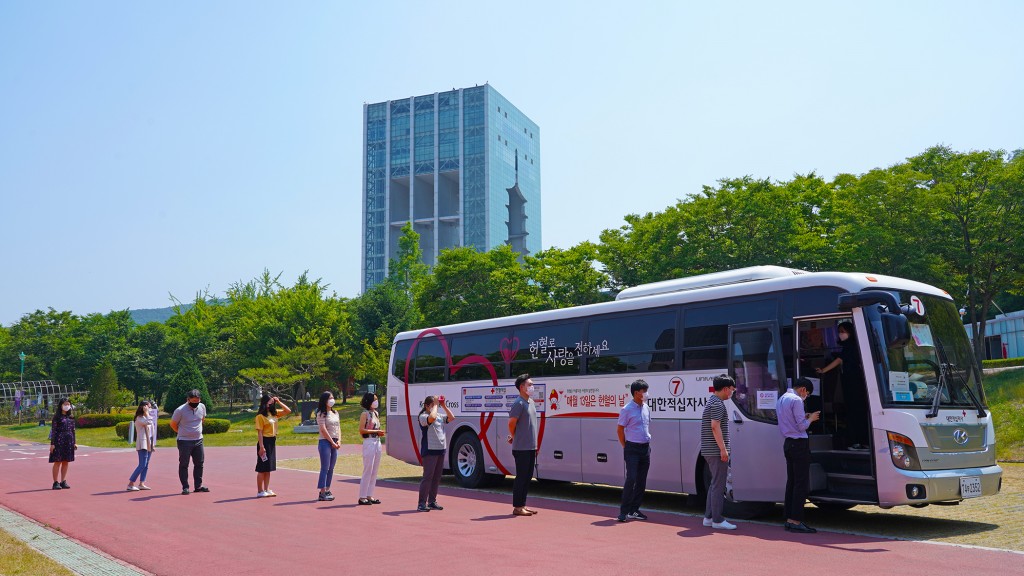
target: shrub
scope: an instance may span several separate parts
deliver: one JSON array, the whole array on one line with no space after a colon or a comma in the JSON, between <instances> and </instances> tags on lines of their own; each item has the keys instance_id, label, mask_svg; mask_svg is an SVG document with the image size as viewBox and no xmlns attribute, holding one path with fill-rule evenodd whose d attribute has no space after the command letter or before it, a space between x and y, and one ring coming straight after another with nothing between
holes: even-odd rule
<instances>
[{"instance_id":1,"label":"shrub","mask_svg":"<svg viewBox=\"0 0 1024 576\"><path fill-rule=\"evenodd\" d=\"M75 423L77 428L93 428L114 426L120 423L126 422L130 422L134 419L132 414L84 414L77 417Z\"/></svg>"},{"instance_id":2,"label":"shrub","mask_svg":"<svg viewBox=\"0 0 1024 576\"><path fill-rule=\"evenodd\" d=\"M209 413L214 407L206 385L197 365L191 358L187 358L183 366L171 379L162 405L168 414L172 414L175 409L186 402L188 392L193 389L199 389L201 396L201 400Z\"/></svg>"},{"instance_id":3,"label":"shrub","mask_svg":"<svg viewBox=\"0 0 1024 576\"><path fill-rule=\"evenodd\" d=\"M982 363L983 368L996 368L1009 367L1024 366L1024 357L1017 357L1019 358L1014 358L991 360L983 360Z\"/></svg>"},{"instance_id":4,"label":"shrub","mask_svg":"<svg viewBox=\"0 0 1024 576\"><path fill-rule=\"evenodd\" d=\"M226 432L230 427L231 421L224 419L217 419L207 418L204 422L204 434L213 434ZM169 421L159 420L157 434L158 439L174 438L176 435L170 426ZM124 439L128 439L128 431L133 422L129 421L117 424L115 430L117 435Z\"/></svg>"}]
</instances>

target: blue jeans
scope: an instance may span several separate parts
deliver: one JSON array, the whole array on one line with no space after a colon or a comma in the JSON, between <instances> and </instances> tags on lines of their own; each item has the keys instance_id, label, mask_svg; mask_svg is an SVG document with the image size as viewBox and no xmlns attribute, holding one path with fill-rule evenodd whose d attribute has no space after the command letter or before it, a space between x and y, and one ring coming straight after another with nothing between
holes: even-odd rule
<instances>
[{"instance_id":1,"label":"blue jeans","mask_svg":"<svg viewBox=\"0 0 1024 576\"><path fill-rule=\"evenodd\" d=\"M146 479L151 452L148 450L143 449L141 450L137 450L139 462L136 468L130 477L130 482L134 483L138 478L140 482L144 483Z\"/></svg>"},{"instance_id":2,"label":"blue jeans","mask_svg":"<svg viewBox=\"0 0 1024 576\"><path fill-rule=\"evenodd\" d=\"M318 483L318 489L329 489L330 487L336 463L338 451L328 440L321 438L318 443L318 451L320 459L320 469Z\"/></svg>"}]
</instances>

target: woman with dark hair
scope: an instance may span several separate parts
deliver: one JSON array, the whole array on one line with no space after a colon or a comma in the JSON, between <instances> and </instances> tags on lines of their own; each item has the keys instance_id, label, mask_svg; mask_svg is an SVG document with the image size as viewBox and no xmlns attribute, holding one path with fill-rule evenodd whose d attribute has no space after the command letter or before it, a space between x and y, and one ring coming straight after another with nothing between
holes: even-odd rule
<instances>
[{"instance_id":1,"label":"woman with dark hair","mask_svg":"<svg viewBox=\"0 0 1024 576\"><path fill-rule=\"evenodd\" d=\"M333 501L334 497L330 490L340 444L340 420L338 415L334 410L335 399L331 391L326 391L321 394L315 414L320 436L318 443L318 452L320 459L320 471L318 481L319 496L317 501Z\"/></svg>"},{"instance_id":2,"label":"woman with dark hair","mask_svg":"<svg viewBox=\"0 0 1024 576\"><path fill-rule=\"evenodd\" d=\"M53 483L52 490L70 489L66 481L69 463L74 461L77 448L75 430L75 422L69 398L61 398L57 405L57 410L51 422L49 462L53 463L52 472ZM60 479L58 483L58 472Z\"/></svg>"},{"instance_id":3,"label":"woman with dark hair","mask_svg":"<svg viewBox=\"0 0 1024 576\"><path fill-rule=\"evenodd\" d=\"M868 403L866 386L864 380L859 348L853 323L848 320L838 323L837 332L840 343L840 350L838 356L826 366L815 370L820 374L824 374L838 367L841 369L840 379L846 411L846 435L848 448L852 450L869 450L867 412L868 414Z\"/></svg>"},{"instance_id":4,"label":"woman with dark hair","mask_svg":"<svg viewBox=\"0 0 1024 576\"><path fill-rule=\"evenodd\" d=\"M154 445L152 439L150 413L151 409L149 401L144 401L138 406L134 420L136 447L138 458L138 465L131 475L126 491L151 490L145 483L148 471L149 461ZM138 486L134 484L136 479L140 480Z\"/></svg>"},{"instance_id":5,"label":"woman with dark hair","mask_svg":"<svg viewBox=\"0 0 1024 576\"><path fill-rule=\"evenodd\" d=\"M373 497L382 451L381 439L386 433L381 427L378 411L379 401L376 395L368 392L362 397L361 404L365 411L360 415L359 425L360 433L363 439L363 472L360 483L360 490L358 504L362 505L381 504L380 500Z\"/></svg>"},{"instance_id":6,"label":"woman with dark hair","mask_svg":"<svg viewBox=\"0 0 1024 576\"><path fill-rule=\"evenodd\" d=\"M419 489L419 501L417 510L423 512L444 509L436 501L440 478L443 471L443 462L447 444L443 425L455 418L453 413L447 408L444 397L427 396L423 402L423 406L418 416L418 420L422 430L420 450L423 468L423 476ZM445 415L438 415L438 407L444 408Z\"/></svg>"},{"instance_id":7,"label":"woman with dark hair","mask_svg":"<svg viewBox=\"0 0 1024 576\"><path fill-rule=\"evenodd\" d=\"M259 410L256 419L256 427L258 436L257 449L258 458L255 470L257 474L257 498L272 497L277 496L269 487L270 473L276 469L276 438L278 417L279 413L276 406L281 405L281 414L286 417L291 411L287 405L280 402L276 396L272 397L265 393L261 398Z\"/></svg>"}]
</instances>

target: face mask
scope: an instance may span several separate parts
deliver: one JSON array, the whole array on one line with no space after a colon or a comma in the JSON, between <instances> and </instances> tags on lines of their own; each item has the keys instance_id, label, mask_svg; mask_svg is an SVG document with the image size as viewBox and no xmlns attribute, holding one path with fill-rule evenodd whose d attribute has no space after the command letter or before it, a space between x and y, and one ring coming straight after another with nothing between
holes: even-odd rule
<instances>
[{"instance_id":1,"label":"face mask","mask_svg":"<svg viewBox=\"0 0 1024 576\"><path fill-rule=\"evenodd\" d=\"M190 402L188 403L190 407L194 409L197 408L200 402L196 401L197 402Z\"/></svg>"},{"instance_id":2,"label":"face mask","mask_svg":"<svg viewBox=\"0 0 1024 576\"><path fill-rule=\"evenodd\" d=\"M845 341L849 338L849 334L848 334L844 332L840 332L838 335L839 340L841 341Z\"/></svg>"},{"instance_id":3,"label":"face mask","mask_svg":"<svg viewBox=\"0 0 1024 576\"><path fill-rule=\"evenodd\" d=\"M642 397L642 398L645 402L649 397L649 396L648 392L643 392Z\"/></svg>"},{"instance_id":4,"label":"face mask","mask_svg":"<svg viewBox=\"0 0 1024 576\"><path fill-rule=\"evenodd\" d=\"M532 395L534 393L535 389L536 388L532 385L529 385L526 390L528 394Z\"/></svg>"},{"instance_id":5,"label":"face mask","mask_svg":"<svg viewBox=\"0 0 1024 576\"><path fill-rule=\"evenodd\" d=\"M333 407L335 403L335 399L333 398L331 398L327 400L327 406L329 407Z\"/></svg>"},{"instance_id":6,"label":"face mask","mask_svg":"<svg viewBox=\"0 0 1024 576\"><path fill-rule=\"evenodd\" d=\"M70 411L71 409L71 405L69 404L63 404L61 407L63 411Z\"/></svg>"},{"instance_id":7,"label":"face mask","mask_svg":"<svg viewBox=\"0 0 1024 576\"><path fill-rule=\"evenodd\" d=\"M375 410L379 407L379 401L375 400L374 400L371 405L371 408Z\"/></svg>"}]
</instances>

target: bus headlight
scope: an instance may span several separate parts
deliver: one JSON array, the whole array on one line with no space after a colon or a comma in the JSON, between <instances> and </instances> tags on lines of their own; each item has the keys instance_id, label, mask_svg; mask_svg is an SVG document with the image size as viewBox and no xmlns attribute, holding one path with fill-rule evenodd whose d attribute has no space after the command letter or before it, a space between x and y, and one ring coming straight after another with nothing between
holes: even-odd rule
<instances>
[{"instance_id":1,"label":"bus headlight","mask_svg":"<svg viewBox=\"0 0 1024 576\"><path fill-rule=\"evenodd\" d=\"M903 435L891 432L887 432L889 451L894 465L901 469L910 470L920 470L920 464L912 441L907 437Z\"/></svg>"}]
</instances>

